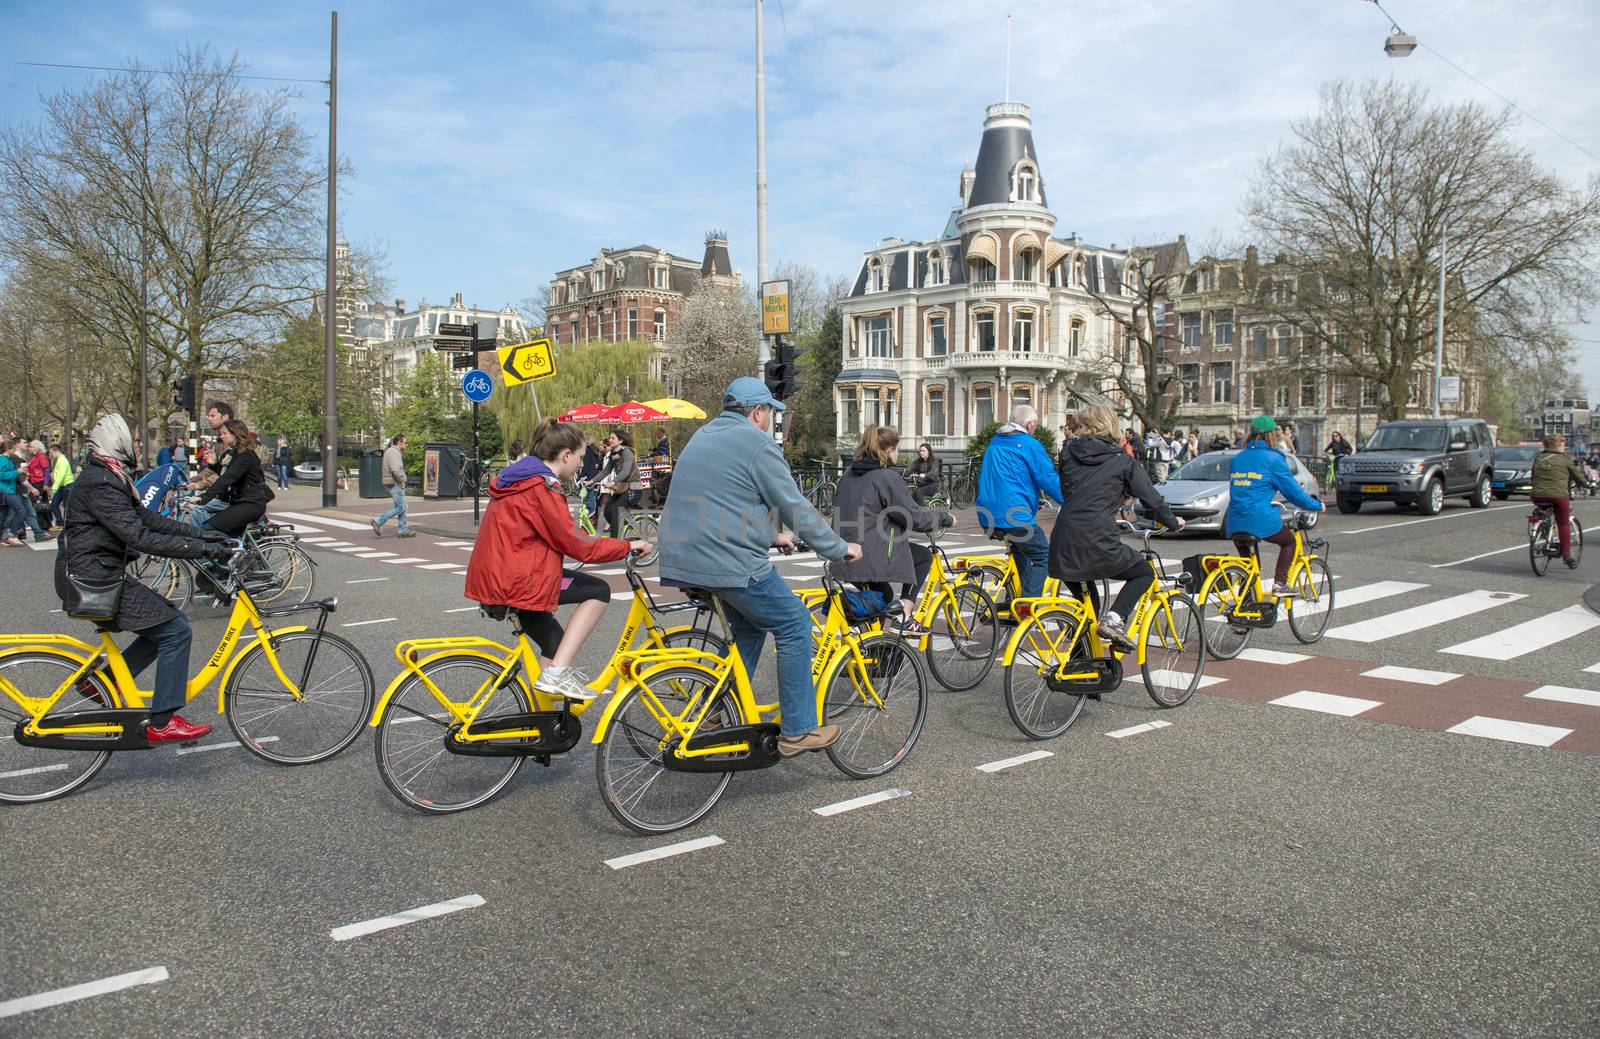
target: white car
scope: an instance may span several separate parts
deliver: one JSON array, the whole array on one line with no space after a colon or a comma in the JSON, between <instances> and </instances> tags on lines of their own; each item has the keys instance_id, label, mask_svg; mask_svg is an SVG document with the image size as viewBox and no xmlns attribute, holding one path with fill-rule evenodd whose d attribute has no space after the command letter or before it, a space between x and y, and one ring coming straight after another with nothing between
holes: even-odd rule
<instances>
[{"instance_id":1,"label":"white car","mask_svg":"<svg viewBox=\"0 0 1600 1039\"><path fill-rule=\"evenodd\" d=\"M1183 464L1156 488L1176 515L1185 520L1187 531L1222 533L1231 496L1229 478L1231 461L1240 451L1227 450L1206 453ZM1321 492L1316 479L1298 459L1292 456L1284 456L1300 487L1310 496L1320 500ZM1142 516L1146 511L1141 503L1136 503L1136 508ZM1320 518L1320 512L1311 516L1312 527Z\"/></svg>"}]
</instances>

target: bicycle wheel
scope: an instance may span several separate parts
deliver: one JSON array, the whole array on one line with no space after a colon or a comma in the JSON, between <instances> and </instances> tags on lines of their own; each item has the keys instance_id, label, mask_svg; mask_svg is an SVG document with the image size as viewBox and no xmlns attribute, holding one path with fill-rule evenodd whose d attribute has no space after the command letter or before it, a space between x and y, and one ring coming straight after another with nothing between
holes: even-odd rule
<instances>
[{"instance_id":1,"label":"bicycle wheel","mask_svg":"<svg viewBox=\"0 0 1600 1039\"><path fill-rule=\"evenodd\" d=\"M1571 518L1571 557L1576 564L1581 561L1583 535L1581 524L1575 514Z\"/></svg>"},{"instance_id":2,"label":"bicycle wheel","mask_svg":"<svg viewBox=\"0 0 1600 1039\"><path fill-rule=\"evenodd\" d=\"M967 475L956 477L952 482L951 496L954 503L957 507L962 509L970 507L975 500L976 486L974 479Z\"/></svg>"},{"instance_id":3,"label":"bicycle wheel","mask_svg":"<svg viewBox=\"0 0 1600 1039\"><path fill-rule=\"evenodd\" d=\"M651 545L650 551L639 556L635 561L636 566L649 567L657 561L659 554L658 520L653 516L642 514L634 514L625 521L624 526L625 535L631 538L647 542Z\"/></svg>"},{"instance_id":4,"label":"bicycle wheel","mask_svg":"<svg viewBox=\"0 0 1600 1039\"><path fill-rule=\"evenodd\" d=\"M0 694L0 802L23 803L43 801L61 797L90 781L110 759L111 751L60 750L20 745L14 737L16 725L32 716L9 696ZM76 671L80 662L68 656L49 651L23 652L0 657L0 676L28 697L46 697ZM49 714L101 709L111 706L114 702L103 680L93 675L87 678L100 700L84 696L76 687L66 690L51 708ZM108 742L118 737L106 736Z\"/></svg>"},{"instance_id":5,"label":"bicycle wheel","mask_svg":"<svg viewBox=\"0 0 1600 1039\"><path fill-rule=\"evenodd\" d=\"M858 640L861 662L852 654L847 654L842 665L836 668L825 690L821 712L824 722L841 726L839 738L826 749L827 756L845 775L858 779L885 775L900 764L915 744L925 721L928 699L927 680L916 654L908 643L896 635L876 634Z\"/></svg>"},{"instance_id":6,"label":"bicycle wheel","mask_svg":"<svg viewBox=\"0 0 1600 1039\"><path fill-rule=\"evenodd\" d=\"M278 606L303 604L312 600L315 587L315 565L308 553L297 545L287 542L269 542L260 545L247 564L243 574L245 588L257 602Z\"/></svg>"},{"instance_id":7,"label":"bicycle wheel","mask_svg":"<svg viewBox=\"0 0 1600 1039\"><path fill-rule=\"evenodd\" d=\"M379 773L388 789L404 803L429 814L447 814L471 809L493 798L515 777L526 759L520 756L473 756L453 753L446 747L447 731L455 722L455 716L415 673L410 675L385 705L375 733L374 752ZM498 665L474 656L439 659L425 666L422 671L452 706L463 706L500 674ZM492 722L498 716L527 713L534 709L525 681L520 674L505 686L493 691L475 719L478 723Z\"/></svg>"},{"instance_id":8,"label":"bicycle wheel","mask_svg":"<svg viewBox=\"0 0 1600 1039\"><path fill-rule=\"evenodd\" d=\"M1550 547L1554 539L1553 521L1547 518L1539 524L1534 535L1530 540L1529 548L1530 562L1534 573L1542 578L1548 571L1550 563Z\"/></svg>"},{"instance_id":9,"label":"bicycle wheel","mask_svg":"<svg viewBox=\"0 0 1600 1039\"><path fill-rule=\"evenodd\" d=\"M1008 569L1005 563L1000 561L973 560L965 571L965 582L977 587L990 599L998 611L1007 611L1013 595Z\"/></svg>"},{"instance_id":10,"label":"bicycle wheel","mask_svg":"<svg viewBox=\"0 0 1600 1039\"><path fill-rule=\"evenodd\" d=\"M814 504L818 511L825 516L832 516L836 486L832 481L824 481L815 489Z\"/></svg>"},{"instance_id":11,"label":"bicycle wheel","mask_svg":"<svg viewBox=\"0 0 1600 1039\"><path fill-rule=\"evenodd\" d=\"M1058 736L1069 728L1080 714L1088 692L1051 687L1049 678L1062 661L1088 658L1088 649L1083 639L1075 637L1079 619L1065 612L1051 612L1029 618L1014 636L1018 647L1010 666L1004 668L1004 690L1007 709L1018 728L1031 739L1042 740Z\"/></svg>"},{"instance_id":12,"label":"bicycle wheel","mask_svg":"<svg viewBox=\"0 0 1600 1039\"><path fill-rule=\"evenodd\" d=\"M192 573L184 561L149 555L144 555L128 564L127 571L135 580L158 593L180 611L187 611L193 601L194 585Z\"/></svg>"},{"instance_id":13,"label":"bicycle wheel","mask_svg":"<svg viewBox=\"0 0 1600 1039\"><path fill-rule=\"evenodd\" d=\"M733 772L676 772L664 768L663 757L669 741L677 738L679 725L686 723L687 705L711 694L719 697L700 726L700 731L740 724L738 712L728 697L717 692L715 677L693 667L665 669L627 694L615 712L596 755L597 780L604 805L621 824L640 834L661 834L684 828L702 819L715 805L732 780Z\"/></svg>"},{"instance_id":14,"label":"bicycle wheel","mask_svg":"<svg viewBox=\"0 0 1600 1039\"><path fill-rule=\"evenodd\" d=\"M1209 631L1205 639L1206 649L1214 659L1223 660L1236 658L1249 642L1253 629L1229 623L1228 615L1253 598L1252 580L1246 570L1239 566L1227 566L1220 570L1214 580L1201 607L1202 612L1215 601L1219 615L1218 620Z\"/></svg>"},{"instance_id":15,"label":"bicycle wheel","mask_svg":"<svg viewBox=\"0 0 1600 1039\"><path fill-rule=\"evenodd\" d=\"M1179 593L1152 604L1153 613L1144 627L1143 639L1145 660L1141 667L1142 676L1148 693L1157 705L1164 708L1173 708L1185 703L1199 686L1205 668L1205 636L1203 619L1198 607L1189 596Z\"/></svg>"},{"instance_id":16,"label":"bicycle wheel","mask_svg":"<svg viewBox=\"0 0 1600 1039\"><path fill-rule=\"evenodd\" d=\"M268 761L289 766L326 760L352 744L371 715L374 697L374 680L369 665L359 650L345 638L328 632L300 631L270 637L279 668L301 690L298 699L282 684L259 639L244 651L224 688L224 711L233 734L247 750Z\"/></svg>"},{"instance_id":17,"label":"bicycle wheel","mask_svg":"<svg viewBox=\"0 0 1600 1039\"><path fill-rule=\"evenodd\" d=\"M990 672L1001 643L997 612L991 599L977 585L955 585L941 598L932 617L925 655L929 669L936 681L950 691L971 689L980 683Z\"/></svg>"},{"instance_id":18,"label":"bicycle wheel","mask_svg":"<svg viewBox=\"0 0 1600 1039\"><path fill-rule=\"evenodd\" d=\"M1310 560L1309 566L1299 572L1294 582L1295 597L1289 605L1288 619L1291 632L1299 642L1309 644L1321 639L1329 623L1335 603L1334 578L1325 561L1318 558Z\"/></svg>"}]
</instances>

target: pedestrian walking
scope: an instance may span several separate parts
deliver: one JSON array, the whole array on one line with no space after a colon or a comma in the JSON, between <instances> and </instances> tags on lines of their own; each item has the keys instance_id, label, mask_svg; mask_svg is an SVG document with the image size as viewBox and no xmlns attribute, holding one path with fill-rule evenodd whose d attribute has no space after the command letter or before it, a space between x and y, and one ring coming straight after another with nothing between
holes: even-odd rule
<instances>
[{"instance_id":1,"label":"pedestrian walking","mask_svg":"<svg viewBox=\"0 0 1600 1039\"><path fill-rule=\"evenodd\" d=\"M51 462L51 481L50 490L52 510L52 531L59 531L64 525L66 508L76 477L70 460L59 444L52 444L49 450Z\"/></svg>"},{"instance_id":2,"label":"pedestrian walking","mask_svg":"<svg viewBox=\"0 0 1600 1039\"><path fill-rule=\"evenodd\" d=\"M26 465L24 444L20 439L4 444L4 453L0 455L0 511L0 531L4 536L0 543L8 547L17 547L23 544L21 536L24 527L32 530L35 542L52 541L55 536L42 528L33 504L33 489L27 484L25 473Z\"/></svg>"},{"instance_id":3,"label":"pedestrian walking","mask_svg":"<svg viewBox=\"0 0 1600 1039\"><path fill-rule=\"evenodd\" d=\"M289 475L290 454L287 439L281 436L277 438L273 460L274 468L279 489L289 489Z\"/></svg>"},{"instance_id":4,"label":"pedestrian walking","mask_svg":"<svg viewBox=\"0 0 1600 1039\"><path fill-rule=\"evenodd\" d=\"M403 433L393 438L383 454L381 466L383 485L391 495L393 506L370 522L375 536L381 536L383 526L392 518L397 519L398 537L403 538L413 537L414 533L409 528L406 501L406 476L403 455L407 440Z\"/></svg>"},{"instance_id":5,"label":"pedestrian walking","mask_svg":"<svg viewBox=\"0 0 1600 1039\"><path fill-rule=\"evenodd\" d=\"M1173 452L1171 443L1163 430L1155 429L1148 433L1145 442L1146 455L1150 463L1152 480L1157 484L1165 482L1170 471Z\"/></svg>"}]
</instances>

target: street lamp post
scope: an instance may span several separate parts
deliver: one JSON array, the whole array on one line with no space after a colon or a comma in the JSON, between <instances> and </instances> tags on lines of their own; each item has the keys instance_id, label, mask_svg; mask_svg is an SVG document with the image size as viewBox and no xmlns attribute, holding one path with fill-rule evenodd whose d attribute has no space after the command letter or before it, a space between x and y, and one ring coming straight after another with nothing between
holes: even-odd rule
<instances>
[{"instance_id":1,"label":"street lamp post","mask_svg":"<svg viewBox=\"0 0 1600 1039\"><path fill-rule=\"evenodd\" d=\"M1446 258L1447 227L1441 227L1441 237L1439 259L1439 282L1436 321L1436 340L1433 393L1432 398L1432 417L1438 419L1441 414L1440 390L1441 386L1445 312Z\"/></svg>"}]
</instances>

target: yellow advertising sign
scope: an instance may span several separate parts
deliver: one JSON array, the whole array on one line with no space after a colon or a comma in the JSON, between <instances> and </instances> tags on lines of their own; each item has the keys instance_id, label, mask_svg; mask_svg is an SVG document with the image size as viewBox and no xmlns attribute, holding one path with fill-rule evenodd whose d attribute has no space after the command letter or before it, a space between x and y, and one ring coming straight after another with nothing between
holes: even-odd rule
<instances>
[{"instance_id":1,"label":"yellow advertising sign","mask_svg":"<svg viewBox=\"0 0 1600 1039\"><path fill-rule=\"evenodd\" d=\"M498 348L497 354L505 386L512 386L553 376L556 372L551 340L541 339Z\"/></svg>"},{"instance_id":2,"label":"yellow advertising sign","mask_svg":"<svg viewBox=\"0 0 1600 1039\"><path fill-rule=\"evenodd\" d=\"M790 330L790 283L787 279L762 283L762 304L763 334L787 334Z\"/></svg>"}]
</instances>

